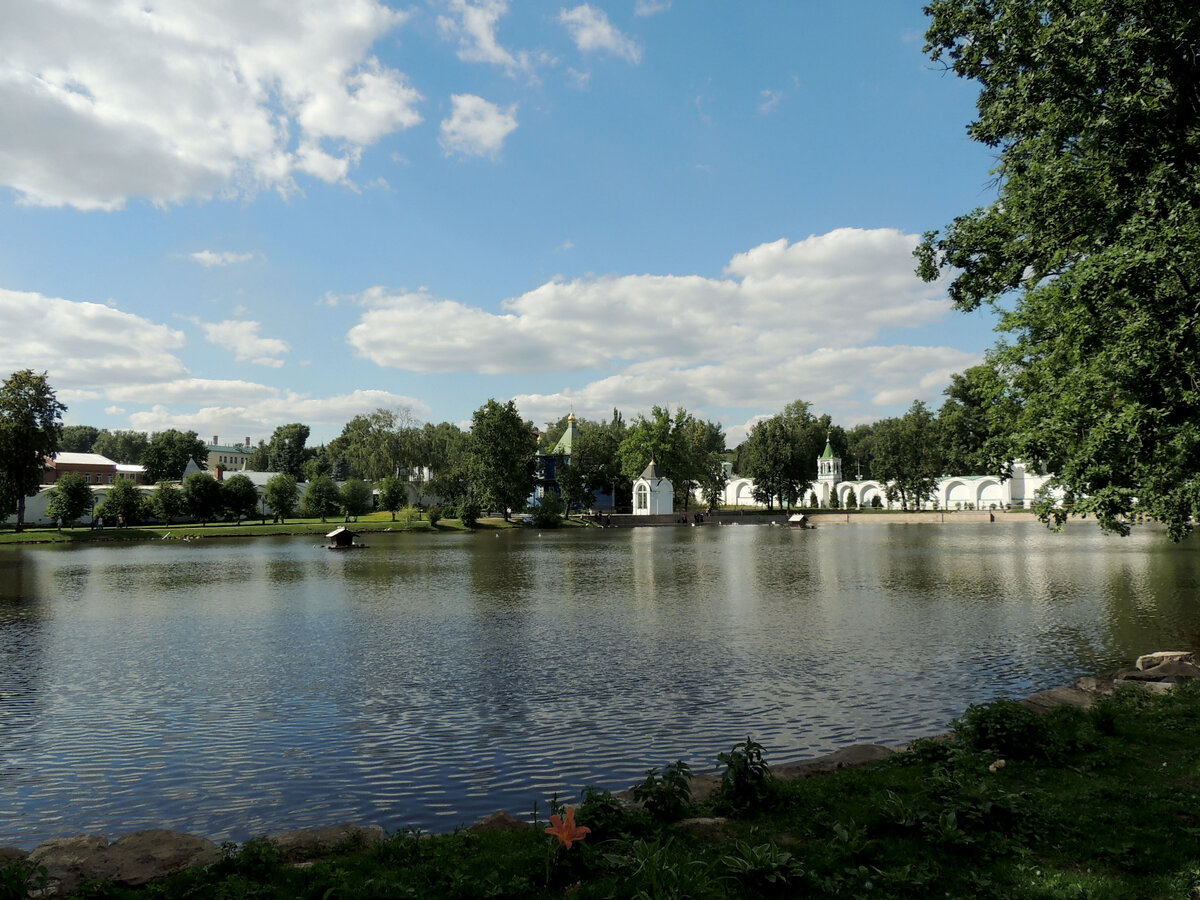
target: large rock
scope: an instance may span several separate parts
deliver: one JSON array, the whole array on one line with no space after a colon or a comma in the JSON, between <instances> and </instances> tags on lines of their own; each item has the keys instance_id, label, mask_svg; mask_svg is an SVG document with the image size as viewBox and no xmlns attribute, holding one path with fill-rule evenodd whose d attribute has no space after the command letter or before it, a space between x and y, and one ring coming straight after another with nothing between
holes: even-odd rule
<instances>
[{"instance_id":1,"label":"large rock","mask_svg":"<svg viewBox=\"0 0 1200 900\"><path fill-rule=\"evenodd\" d=\"M512 832L529 830L535 827L530 823L519 820L514 817L506 810L501 809L482 818L467 829L473 832Z\"/></svg>"},{"instance_id":2,"label":"large rock","mask_svg":"<svg viewBox=\"0 0 1200 900\"><path fill-rule=\"evenodd\" d=\"M30 853L28 861L44 868L50 881L49 890L51 896L72 891L82 877L103 878L106 871L103 855L108 846L107 837L100 835L79 835L47 840Z\"/></svg>"},{"instance_id":3,"label":"large rock","mask_svg":"<svg viewBox=\"0 0 1200 900\"><path fill-rule=\"evenodd\" d=\"M282 857L292 861L326 855L335 850L348 846L371 846L385 839L382 827L375 825L342 824L333 826L303 829L270 836L269 840L278 848Z\"/></svg>"},{"instance_id":4,"label":"large rock","mask_svg":"<svg viewBox=\"0 0 1200 900\"><path fill-rule=\"evenodd\" d=\"M137 886L189 869L213 864L221 858L220 848L213 842L203 837L160 829L147 829L125 835L109 845L104 854L108 880L122 885Z\"/></svg>"},{"instance_id":5,"label":"large rock","mask_svg":"<svg viewBox=\"0 0 1200 900\"><path fill-rule=\"evenodd\" d=\"M16 860L24 860L29 856L29 852L19 848L11 847L0 847L0 866Z\"/></svg>"},{"instance_id":6,"label":"large rock","mask_svg":"<svg viewBox=\"0 0 1200 900\"><path fill-rule=\"evenodd\" d=\"M1095 694L1078 687L1062 686L1035 693L1023 701L1024 705L1028 706L1040 712L1046 712L1061 706L1072 706L1084 709L1090 709L1095 703Z\"/></svg>"},{"instance_id":7,"label":"large rock","mask_svg":"<svg viewBox=\"0 0 1200 900\"><path fill-rule=\"evenodd\" d=\"M795 764L772 766L771 771L776 777L786 780L794 780L817 775L829 774L841 769L865 765L883 760L893 755L895 751L884 746L872 744L861 744L844 748L827 755Z\"/></svg>"},{"instance_id":8,"label":"large rock","mask_svg":"<svg viewBox=\"0 0 1200 900\"><path fill-rule=\"evenodd\" d=\"M82 835L46 841L29 855L29 861L44 867L59 893L69 893L84 877L134 887L195 867L211 864L220 858L220 850L214 843L201 837L160 829L150 829L131 833L110 844L105 836L97 835Z\"/></svg>"}]
</instances>

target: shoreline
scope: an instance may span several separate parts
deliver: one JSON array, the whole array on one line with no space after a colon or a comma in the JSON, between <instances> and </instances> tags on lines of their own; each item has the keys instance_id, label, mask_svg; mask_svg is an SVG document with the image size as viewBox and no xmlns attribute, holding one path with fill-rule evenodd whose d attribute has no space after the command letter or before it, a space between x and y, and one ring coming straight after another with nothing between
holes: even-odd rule
<instances>
[{"instance_id":1,"label":"shoreline","mask_svg":"<svg viewBox=\"0 0 1200 900\"><path fill-rule=\"evenodd\" d=\"M779 779L788 780L826 774L879 761L906 750L916 741L944 739L950 731L884 743L853 742L816 756L805 756L780 752L778 758L792 761L771 764L770 769ZM1073 685L1058 686L1035 692L1017 702L1043 713L1064 705L1088 708L1098 697L1111 694L1114 688L1114 677L1081 676ZM247 841L265 839L305 840L305 835L336 831L343 833L348 829L369 831L383 836L388 833L378 824L335 822L250 837ZM0 864L10 859L26 858L44 847L57 847L68 841L83 846L88 840L103 839L107 846L108 838L93 831L44 839L31 848L10 844L0 844ZM694 773L689 780L695 802L704 802L719 784L718 770L705 768ZM147 831L160 832L216 844L211 838L186 832L142 828L129 831L116 831L117 840ZM450 833L483 825L500 815L515 820L505 809L501 808L472 823L459 822L448 832L429 832L435 834ZM633 786L613 791L613 796L625 802L632 802ZM1012 698L996 697L991 702Z\"/></svg>"},{"instance_id":2,"label":"shoreline","mask_svg":"<svg viewBox=\"0 0 1200 900\"><path fill-rule=\"evenodd\" d=\"M435 526L425 519L410 523L394 522L382 517L353 523L300 520L292 524L259 523L255 522L126 526L95 529L82 525L60 531L51 526L28 526L21 532L10 530L11 526L0 527L0 547L72 544L112 544L166 540L196 540L225 538L284 537L321 537L340 525L353 525L356 534L468 534L529 528L516 517L506 523L501 517L482 518L473 529L462 525L459 519L442 518ZM1046 525L1031 511L969 510L908 512L898 511L876 511L802 510L812 527L851 525L946 525L1011 523ZM661 516L638 516L623 513L611 517L611 525L602 525L587 516L576 515L563 521L557 528L587 528L692 527L694 512ZM697 526L789 526L786 513L744 510L702 514L704 518Z\"/></svg>"}]
</instances>

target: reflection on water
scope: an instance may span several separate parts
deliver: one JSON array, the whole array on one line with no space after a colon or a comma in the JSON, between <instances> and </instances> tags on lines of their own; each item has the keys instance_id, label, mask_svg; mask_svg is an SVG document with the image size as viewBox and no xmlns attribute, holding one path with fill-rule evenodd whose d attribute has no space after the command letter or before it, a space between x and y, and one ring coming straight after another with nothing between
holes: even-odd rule
<instances>
[{"instance_id":1,"label":"reflection on water","mask_svg":"<svg viewBox=\"0 0 1200 900\"><path fill-rule=\"evenodd\" d=\"M1174 547L1155 531L1113 539L1082 523L1057 536L1030 523L999 523L950 527L866 525L805 531L739 526L439 536L371 535L371 550L337 555L295 539L0 551L0 804L0 842L29 847L49 836L161 826L238 840L270 831L345 820L444 829L504 806L521 816L552 792L573 799L586 784L626 787L650 768L682 757L699 769L713 766L716 753L751 734L779 762L859 741L897 741L940 730L970 702L1025 693L1121 665L1151 649L1200 649L1196 542Z\"/></svg>"}]
</instances>

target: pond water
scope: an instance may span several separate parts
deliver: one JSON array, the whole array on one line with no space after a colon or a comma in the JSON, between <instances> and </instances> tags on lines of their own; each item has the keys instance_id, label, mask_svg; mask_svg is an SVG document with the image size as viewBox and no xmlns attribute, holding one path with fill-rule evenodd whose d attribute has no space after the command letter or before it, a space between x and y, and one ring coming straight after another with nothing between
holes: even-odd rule
<instances>
[{"instance_id":1,"label":"pond water","mask_svg":"<svg viewBox=\"0 0 1200 900\"><path fill-rule=\"evenodd\" d=\"M45 838L89 831L115 836L141 827L168 827L224 840L343 820L445 831L502 807L523 818L555 792L570 802L589 784L626 788L652 767L682 758L698 769L713 768L716 754L750 735L766 746L769 761L786 762L862 741L895 742L940 731L971 702L1021 695L1128 664L1138 654L1160 649L1200 649L1200 558L1195 540L1177 546L1152 529L1123 540L1103 535L1088 521L1057 535L1023 520L950 526L866 524L805 531L759 526L522 531L437 536L369 535L370 550L334 554L297 537L0 550L0 843L30 848Z\"/></svg>"}]
</instances>

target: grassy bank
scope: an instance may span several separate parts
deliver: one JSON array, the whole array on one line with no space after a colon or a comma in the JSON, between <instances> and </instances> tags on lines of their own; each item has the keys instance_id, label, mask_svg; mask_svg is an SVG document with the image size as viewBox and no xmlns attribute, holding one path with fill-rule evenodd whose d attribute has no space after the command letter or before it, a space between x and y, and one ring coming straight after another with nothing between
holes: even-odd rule
<instances>
[{"instance_id":1,"label":"grassy bank","mask_svg":"<svg viewBox=\"0 0 1200 900\"><path fill-rule=\"evenodd\" d=\"M568 848L545 832L546 823L521 831L438 835L398 834L372 847L351 847L302 867L280 858L273 844L261 839L227 851L223 862L134 891L96 883L84 886L84 897L137 898L633 898L879 897L884 898L1191 898L1200 884L1200 690L1190 684L1165 697L1130 691L1103 700L1090 712L1064 707L1043 717L1011 701L971 708L957 724L950 741L922 741L880 763L796 781L779 781L767 773L755 744L748 742L721 756L725 780L705 804L691 804L682 771L674 765L650 775L638 791L645 807L631 809L594 790L576 811L576 823L591 830ZM0 872L0 899L19 896L12 885L29 874L25 863ZM678 821L685 816L721 817L704 823Z\"/></svg>"},{"instance_id":2,"label":"grassy bank","mask_svg":"<svg viewBox=\"0 0 1200 900\"><path fill-rule=\"evenodd\" d=\"M109 527L99 530L83 526L59 530L53 527L27 527L18 533L11 525L0 528L0 544L36 544L125 541L140 540L190 540L221 537L248 537L302 535L324 535L342 524L357 532L365 534L380 532L449 533L522 527L518 519L508 522L499 517L480 519L473 528L468 528L458 519L440 518L435 525L424 515L402 511L393 522L390 513L379 512L361 516L354 522L344 523L338 517L327 520L296 518L281 524L256 519L233 523L154 525L121 528ZM563 523L564 528L577 525L576 518Z\"/></svg>"}]
</instances>

